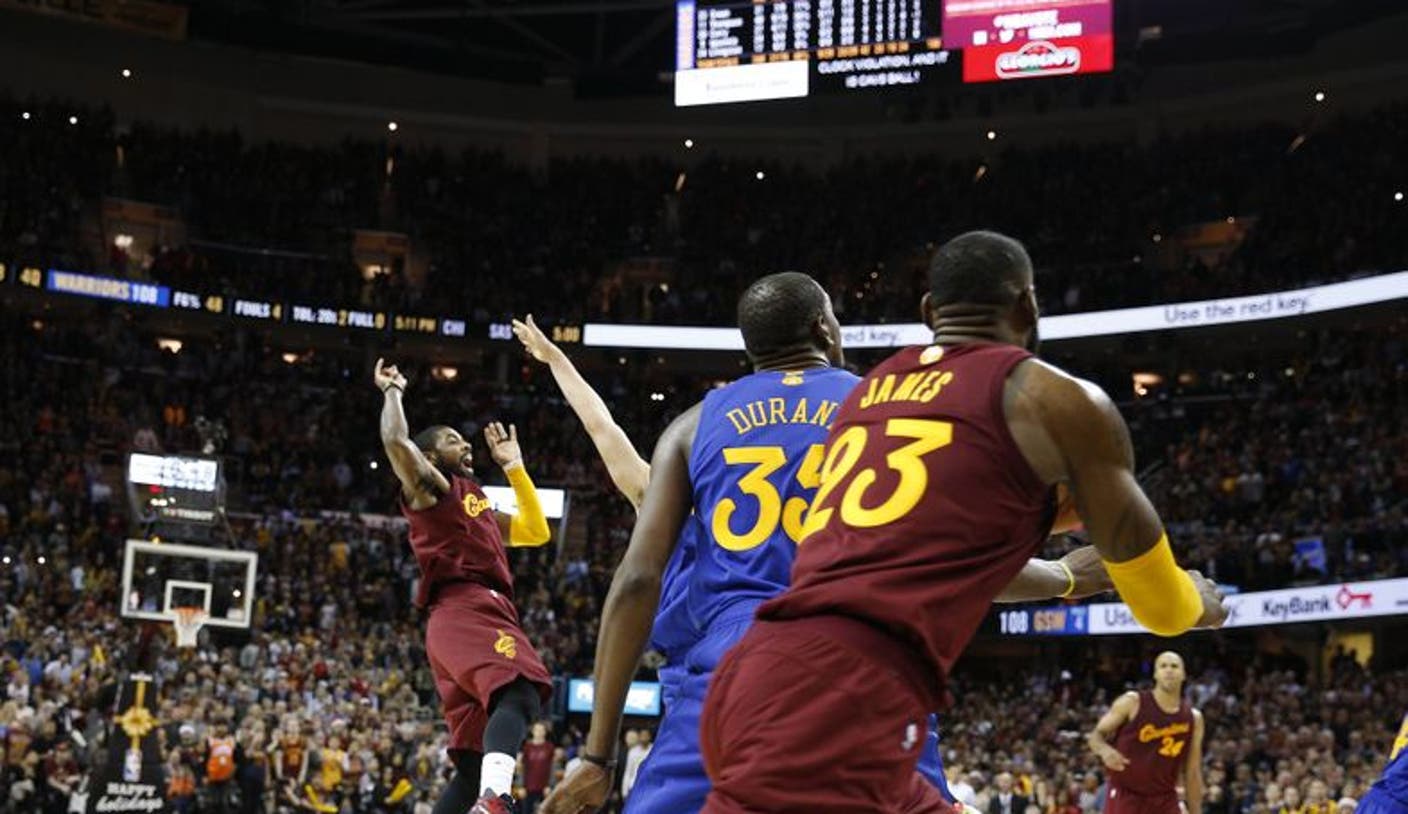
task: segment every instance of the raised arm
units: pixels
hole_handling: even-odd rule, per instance
[[[1228,615],[1216,586],[1196,572],[1179,570],[1156,511],[1136,481],[1132,446],[1128,429],[1112,401],[1097,387],[1033,360],[1018,366],[1011,381],[1009,421],[1022,426],[1013,432],[1035,432],[1041,439],[1028,438],[1023,451],[1030,454],[1035,445],[1037,462],[1054,481],[1068,480],[1076,502],[1076,508],[1119,593],[1141,625],[1158,635],[1176,636],[1194,627],[1218,627]],[[1043,461],[1042,448],[1053,454]]]
[[[624,430],[615,422],[603,400],[577,370],[565,353],[537,327],[530,313],[524,321],[514,320],[512,324],[515,335],[534,359],[547,364],[561,392],[579,419],[595,446],[616,488],[639,510],[645,494],[650,472],[649,464],[639,455]]]
[[[518,508],[518,513],[512,516],[496,511],[496,517],[505,540],[513,547],[534,547],[543,545],[551,539],[551,533],[534,485],[524,466],[515,426],[511,424],[507,430],[498,422],[490,422],[484,432],[492,457],[502,468],[514,492]]]
[[[1107,769],[1112,772],[1122,771],[1129,766],[1129,759],[1122,754],[1110,743],[1120,728],[1136,716],[1139,709],[1139,694],[1134,692],[1127,692],[1120,696],[1087,736],[1087,742],[1093,753],[1101,759]]]
[[[628,689],[646,645],[659,602],[662,577],[693,503],[688,471],[689,451],[698,425],[700,410],[698,405],[680,416],[667,428],[658,443],[651,463],[652,475],[632,537],[603,606],[595,658],[595,690],[592,718],[580,765],[570,772],[545,803],[544,814],[576,814],[584,808],[593,809],[601,806],[610,792],[621,720]]]
[[[402,401],[407,381],[394,365],[384,366],[384,360],[378,358],[374,373],[374,383],[384,395],[380,421],[380,434],[384,449],[401,484],[404,498],[413,508],[423,508],[427,496],[434,498],[450,489],[449,483],[443,473],[436,469],[410,439]]]

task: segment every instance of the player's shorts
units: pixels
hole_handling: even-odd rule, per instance
[[[1139,795],[1129,791],[1111,786],[1108,792],[1103,814],[1181,814],[1182,810],[1176,792],[1170,795],[1152,796]]]
[[[699,745],[700,719],[713,670],[725,653],[742,638],[751,625],[756,604],[750,603],[732,611],[714,622],[709,630],[682,660],[680,672],[669,677],[678,682],[674,692],[676,700],[673,705],[667,705],[651,750],[639,770],[636,781],[625,803],[624,814],[697,814],[702,808],[710,787]],[[666,673],[661,670],[661,682],[665,683]]]
[[[931,714],[928,719],[928,729],[917,767],[919,774],[939,791],[946,801],[953,802],[954,798],[947,785],[939,748],[940,738],[938,730],[938,714]]]
[[[536,685],[545,704],[551,696],[551,679],[540,658],[520,628],[517,612],[509,598],[498,591],[473,583],[455,583],[439,587],[431,607],[426,632],[426,647],[450,736],[449,749],[482,751],[484,730],[488,720],[490,702],[495,692],[522,676]]]
[[[1356,810],[1356,814],[1408,814],[1408,805],[1400,801],[1377,787],[1372,787],[1359,801]]]
[[[707,814],[843,814],[859,811],[946,814],[952,810],[935,789],[915,772],[933,699],[924,681],[929,669],[908,646],[873,626],[844,616],[819,616],[785,621],[758,621],[718,667],[706,701],[700,738],[706,767],[714,785],[703,810]]]

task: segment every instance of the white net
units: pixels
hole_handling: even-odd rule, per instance
[[[175,616],[173,623],[177,647],[186,648],[192,648],[196,646],[199,632],[209,615],[202,608],[192,607],[179,607],[173,609]]]

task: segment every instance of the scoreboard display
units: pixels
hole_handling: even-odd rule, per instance
[[[744,2],[737,0],[677,0],[676,106],[686,106],[808,96],[814,86],[854,89],[918,84],[926,73],[948,63],[950,55],[943,49],[939,32],[940,10],[936,0],[788,0]]]
[[[856,90],[915,85],[958,60],[953,52],[962,51],[963,82],[988,82],[1108,71],[1113,69],[1112,0],[751,0],[676,0],[675,104],[687,106],[805,97],[818,90]]]

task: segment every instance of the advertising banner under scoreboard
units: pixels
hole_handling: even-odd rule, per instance
[[[1334,584],[1235,594],[1225,598],[1230,612],[1224,628],[1247,628],[1313,622],[1344,621],[1390,615],[1408,615],[1408,578]],[[1125,603],[1108,602],[1087,604],[1004,609],[996,613],[1000,634],[1010,636],[1138,635],[1147,632]]]

